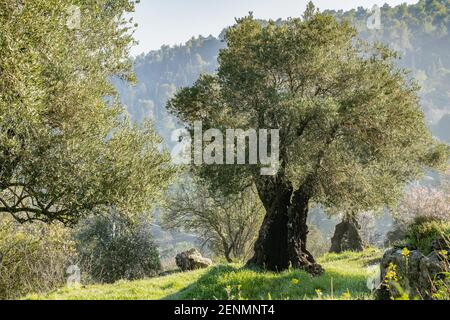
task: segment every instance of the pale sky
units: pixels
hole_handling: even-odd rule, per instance
[[[134,17],[139,26],[134,37],[139,41],[138,45],[131,50],[133,55],[158,49],[163,45],[172,45],[184,43],[193,36],[206,36],[211,35],[218,36],[225,27],[234,24],[234,18],[247,15],[251,10],[255,18],[268,19],[274,19],[301,16],[309,0],[141,0],[136,9]],[[394,6],[403,3],[414,4],[419,0],[314,0],[315,5],[321,10],[330,9],[341,9],[346,10],[359,7],[370,8],[375,4],[381,6],[385,3]]]

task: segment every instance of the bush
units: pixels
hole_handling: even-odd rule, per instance
[[[117,213],[113,213],[108,216],[101,216],[91,217],[81,222],[75,236],[77,244],[77,248],[81,259],[81,268],[93,281],[111,283],[121,279],[125,279],[132,280],[155,275],[161,268],[158,251],[153,241],[150,222],[147,218],[142,217],[137,221],[131,221]]]
[[[422,252],[425,256],[437,248],[433,248],[434,243],[439,240],[443,241],[448,244],[450,239],[450,222],[445,222],[437,220],[431,220],[427,218],[417,218],[413,223],[408,226],[406,233],[406,241],[407,245]]]
[[[20,225],[8,216],[0,218],[0,299],[13,299],[32,292],[40,293],[49,291],[57,288],[65,284],[67,278],[66,270],[76,259],[75,244],[70,238],[70,231],[60,224],[54,224],[50,225],[36,222],[32,224]]]

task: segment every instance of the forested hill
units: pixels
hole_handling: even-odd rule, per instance
[[[372,12],[361,7],[350,11],[325,11],[340,19],[348,19],[359,31],[362,38],[371,41],[380,41],[400,52],[402,58],[398,65],[412,70],[412,75],[422,87],[421,94],[422,105],[431,129],[436,136],[450,142],[450,0],[420,0],[416,5],[385,6],[381,7],[381,29],[368,29],[366,22]],[[210,36],[193,38],[183,45],[171,47],[164,46],[159,50],[135,57],[135,69],[138,81],[137,85],[133,87],[122,84],[117,84],[118,91],[133,120],[139,121],[147,117],[152,117],[158,132],[169,142],[171,129],[175,128],[175,121],[166,113],[165,104],[178,88],[192,84],[201,73],[211,73],[216,69],[218,52],[227,44],[217,38]]]
[[[157,131],[162,135],[166,142],[170,142],[170,132],[175,126],[176,121],[166,112],[165,106],[167,101],[171,98],[178,88],[190,85],[196,80],[201,73],[211,73],[216,71],[218,51],[225,46],[225,42],[211,36],[206,38],[200,37],[191,39],[183,45],[171,47],[163,46],[160,50],[152,51],[147,54],[136,57],[134,64],[138,83],[132,87],[119,82],[117,87],[123,103],[127,108],[133,120],[138,121],[148,117],[152,117]]]
[[[368,29],[366,24],[368,13],[362,8],[345,12],[341,11],[326,11],[340,19],[346,19],[352,22],[360,32],[362,38],[371,41],[379,41],[388,45],[402,55],[398,65],[412,70],[412,74],[422,87],[421,94],[422,104],[428,121],[433,125],[432,129],[440,138],[449,141],[450,117],[443,115],[450,114],[450,0],[422,0],[414,5],[403,5],[392,7],[385,5],[381,8],[381,29]]]

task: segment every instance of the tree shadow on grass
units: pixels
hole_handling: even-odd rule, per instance
[[[219,265],[211,268],[202,275],[198,280],[175,293],[168,295],[162,299],[171,300],[183,299],[192,300],[204,300],[251,299],[295,299],[340,298],[344,293],[346,298],[360,298],[367,297],[370,293],[366,285],[366,276],[359,274],[345,274],[334,271],[327,271],[319,277],[312,277],[302,270],[291,270],[278,273],[265,271],[254,267],[249,268],[230,265]]]

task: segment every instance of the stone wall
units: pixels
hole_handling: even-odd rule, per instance
[[[432,299],[432,295],[436,289],[433,284],[434,281],[443,276],[443,272],[449,272],[449,259],[450,253],[448,249],[436,250],[427,255],[422,254],[419,250],[410,250],[407,248],[393,248],[386,250],[380,263],[382,284],[377,291],[377,295],[379,299],[399,298],[404,293],[408,294],[409,298]]]

